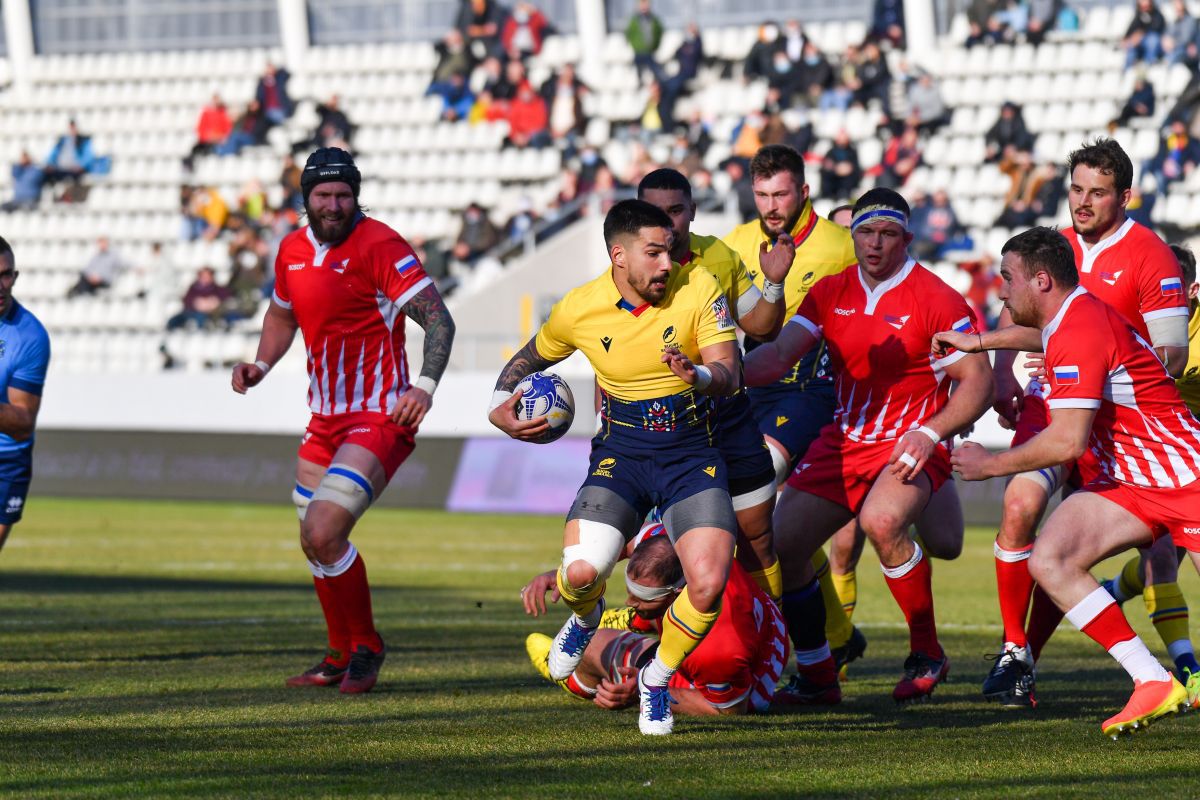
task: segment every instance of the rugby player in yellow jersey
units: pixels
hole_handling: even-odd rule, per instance
[[[1120,604],[1142,593],[1146,599],[1147,610],[1175,665],[1179,680],[1187,688],[1190,706],[1200,708],[1200,670],[1188,630],[1189,608],[1174,595],[1178,590],[1173,586],[1166,592],[1159,586],[1145,587],[1146,571],[1142,552],[1127,561],[1118,576],[1101,582],[1105,588]],[[1171,248],[1181,267],[1183,289],[1188,299],[1189,312],[1188,335],[1188,360],[1176,384],[1185,403],[1194,415],[1200,420],[1200,285],[1197,281],[1196,256],[1186,247],[1172,243]],[[1177,563],[1182,561],[1184,550],[1176,547]],[[1168,596],[1160,599],[1160,593]]]
[[[790,268],[795,249],[787,241],[767,254],[765,241],[761,246],[762,291],[751,281],[741,257],[717,238],[690,232],[696,209],[689,180],[675,169],[662,168],[645,175],[638,187],[638,197],[663,210],[672,219],[674,235],[670,253],[678,274],[701,268],[715,276],[737,323],[746,334],[766,342],[776,337],[784,315],[783,284]],[[772,462],[752,413],[747,393],[742,389],[732,396],[714,399],[717,444],[728,469],[729,488],[738,526],[737,560],[763,590],[778,604],[782,591],[782,577],[772,539],[771,519],[774,508],[776,482]]]
[[[579,349],[589,358],[602,391],[601,428],[593,440],[589,472],[567,516],[562,563],[556,579],[561,596],[573,612],[555,638],[547,662],[553,680],[564,680],[575,670],[602,617],[606,582],[627,540],[636,535],[647,512],[657,506],[683,567],[686,586],[667,611],[657,652],[638,668],[639,728],[643,734],[670,734],[673,722],[668,680],[715,622],[733,556],[736,521],[728,489],[727,470],[715,445],[709,396],[729,395],[740,389],[741,366],[732,314],[717,279],[704,270],[674,271],[669,255],[673,223],[663,211],[641,200],[625,200],[614,205],[604,221],[604,235],[612,265],[603,275],[571,291],[555,306],[539,332],[507,363],[497,382],[489,420],[514,439],[532,440],[548,429],[544,418],[521,422],[516,415],[521,393],[512,393],[523,376],[559,362]]]

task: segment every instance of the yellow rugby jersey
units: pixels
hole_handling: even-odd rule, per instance
[[[797,254],[783,286],[787,319],[794,315],[810,288],[823,277],[839,273],[856,262],[850,231],[815,214],[811,201],[807,201],[791,233],[797,244]],[[762,291],[763,279],[760,263],[760,245],[769,238],[757,219],[738,226],[723,238],[724,242],[740,255],[755,286]]]
[[[1189,358],[1183,374],[1177,381],[1177,386],[1183,399],[1193,414],[1200,418],[1200,307],[1191,316],[1188,329],[1189,347]]]
[[[714,236],[703,236],[691,232],[689,247],[691,258],[687,263],[675,266],[677,272],[684,273],[696,267],[704,268],[717,280],[730,308],[735,310],[738,319],[751,311],[761,296],[761,291],[755,286],[741,257],[722,240]]]
[[[675,376],[661,360],[663,349],[672,345],[699,364],[701,348],[735,339],[735,324],[719,282],[703,269],[673,270],[664,299],[657,305],[645,304],[636,308],[624,301],[614,282],[611,270],[570,292],[554,307],[535,338],[537,353],[549,359],[563,359],[580,349],[590,361],[603,391],[622,400],[646,400],[691,391],[691,387]]]

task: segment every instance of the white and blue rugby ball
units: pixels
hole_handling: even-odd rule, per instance
[[[548,443],[558,440],[569,430],[574,418],[575,408],[573,395],[569,386],[560,376],[550,373],[536,372],[527,376],[517,385],[516,390],[522,393],[518,415],[519,420],[525,421],[545,416],[550,427],[536,442],[540,444]]]

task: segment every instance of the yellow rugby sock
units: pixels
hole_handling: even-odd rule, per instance
[[[1140,555],[1136,554],[1127,561],[1123,567],[1119,576],[1118,590],[1123,596],[1120,600],[1127,600],[1142,594],[1145,588],[1143,579],[1139,573],[1139,568],[1141,559]]]
[[[828,559],[823,549],[818,549],[810,560],[818,580],[826,613],[826,637],[831,648],[837,648],[846,645],[852,633],[852,625],[845,611],[832,579]]]
[[[661,641],[657,653],[657,659],[671,671],[676,670],[688,654],[696,648],[715,622],[720,610],[720,599],[712,610],[706,613],[699,612],[692,604],[686,587],[668,609],[663,619]]]
[[[1177,582],[1171,582],[1145,586],[1143,594],[1144,603],[1151,620],[1165,645],[1169,648],[1174,642],[1190,639],[1188,606]]]
[[[843,610],[848,620],[852,619],[857,599],[857,586],[856,573],[853,569],[843,574],[831,573],[831,577],[836,593],[840,599]]]
[[[589,586],[578,589],[569,586],[566,582],[562,568],[559,569],[556,580],[558,589],[565,604],[580,617],[588,617],[595,609],[604,594],[607,581],[599,580]]]
[[[764,569],[750,572],[750,576],[760,588],[778,605],[783,593],[782,572],[778,558],[772,564]]]

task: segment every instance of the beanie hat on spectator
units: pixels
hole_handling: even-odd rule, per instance
[[[307,159],[300,181],[303,197],[306,204],[311,191],[319,184],[330,182],[343,182],[349,185],[355,198],[358,199],[361,183],[361,175],[350,154],[342,149],[334,147],[325,147],[315,151]]]

